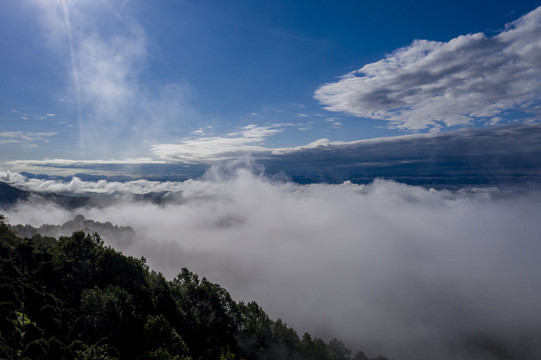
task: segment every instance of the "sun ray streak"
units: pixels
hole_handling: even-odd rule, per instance
[[[76,101],[77,109],[77,114],[79,134],[79,146],[81,151],[84,151],[84,144],[83,137],[84,131],[83,126],[81,104],[80,88],[78,67],[77,66],[76,57],[73,38],[73,34],[71,25],[68,5],[66,0],[61,0],[61,4],[64,16],[64,20],[67,32],[68,39],[69,43],[71,63],[72,67],[72,73],[75,90]]]

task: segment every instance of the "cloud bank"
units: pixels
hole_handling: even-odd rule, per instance
[[[541,94],[541,7],[506,26],[505,30],[491,38],[482,33],[463,35],[446,42],[418,40],[406,47],[398,49],[381,60],[344,75],[339,81],[321,86],[315,93],[315,97],[331,111],[344,112],[358,116],[388,121],[390,126],[411,130],[432,129],[477,123],[498,123],[510,112],[531,113],[539,115],[540,108],[539,98]]]
[[[319,179],[335,183],[337,179],[363,181],[377,177],[382,177],[409,181],[415,179],[428,181],[440,179],[449,185],[472,184],[492,178],[497,182],[507,177],[517,184],[525,185],[525,177],[538,184],[541,165],[541,125],[533,125],[519,125],[497,126],[485,128],[465,128],[453,131],[410,135],[345,142],[321,139],[308,145],[287,149],[274,149],[274,156],[261,160],[269,172],[281,170],[290,176],[319,177]],[[431,183],[426,181],[423,185]]]
[[[263,165],[267,174],[281,174],[303,182],[324,181],[334,183],[350,180],[357,182],[371,181],[376,176],[424,185],[432,184],[439,179],[448,185],[453,183],[461,186],[492,182],[498,183],[505,177],[516,184],[541,183],[541,124],[496,126],[481,128],[464,128],[453,131],[410,135],[345,142],[320,139],[306,145],[287,148],[266,148],[257,144],[267,136],[271,136],[289,123],[263,126],[250,125],[227,137],[201,137],[188,140],[181,144],[157,145],[154,150],[161,159],[143,158],[77,161],[61,159],[31,160],[18,160],[5,163],[6,169],[19,172],[76,174],[82,172],[107,175],[126,174],[155,179],[183,179],[199,177],[213,162],[249,153],[254,160]]]
[[[497,189],[480,189],[467,192],[438,191],[381,180],[365,185],[347,183],[336,185],[301,185],[267,179],[259,172],[233,166],[214,170],[201,180],[165,185],[171,193],[171,201],[160,205],[150,202],[119,201],[103,208],[88,208],[78,210],[88,219],[132,227],[138,235],[134,242],[110,243],[129,254],[146,257],[151,267],[172,278],[184,265],[222,285],[237,299],[258,301],[273,317],[281,317],[300,332],[309,331],[319,336],[342,338],[350,347],[363,349],[370,355],[383,354],[393,359],[492,359],[505,358],[536,359],[541,356],[538,340],[541,333],[541,287],[540,272],[541,194],[532,190],[525,194],[503,193]],[[22,203],[5,213],[11,223],[29,223],[36,226],[46,223],[62,224],[76,214],[45,204]],[[135,191],[132,183],[103,184],[103,188],[125,187],[124,191]],[[70,190],[99,186],[78,182]]]

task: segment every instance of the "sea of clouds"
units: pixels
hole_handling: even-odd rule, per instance
[[[28,179],[15,173],[0,173],[1,180],[25,189],[90,195],[95,194],[126,194],[106,206],[82,208],[72,211],[47,203],[23,202],[3,212],[12,224],[62,224],[80,213],[89,219],[132,227],[137,235],[130,243],[106,239],[109,244],[129,255],[145,257],[152,268],[172,279],[184,266],[223,286],[238,300],[258,302],[274,318],[281,318],[300,333],[306,331],[325,338],[338,337],[355,350],[361,349],[371,356],[382,354],[392,359],[414,359],[427,358],[448,359],[529,358],[540,358],[541,305],[541,193],[533,189],[518,193],[495,188],[452,191],[428,189],[384,180],[376,180],[366,186],[348,182],[338,185],[321,184],[301,185],[284,180],[266,177],[261,169],[234,166],[229,168],[213,168],[204,178],[182,182],[87,182],[76,179],[70,183],[52,180]],[[159,191],[166,202],[131,201],[129,194],[140,194]]]

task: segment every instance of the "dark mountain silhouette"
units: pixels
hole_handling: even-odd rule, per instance
[[[0,206],[7,207],[12,205],[20,201],[27,200],[31,193],[16,188],[0,181]]]
[[[71,196],[52,193],[43,193],[23,190],[3,182],[0,182],[0,208],[8,209],[20,202],[27,201],[31,201],[36,204],[49,202],[55,204],[63,208],[71,210],[87,206],[101,206],[112,201],[112,199],[97,199],[86,196]]]

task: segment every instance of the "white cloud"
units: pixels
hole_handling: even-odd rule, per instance
[[[65,97],[77,107],[80,150],[104,153],[110,153],[111,148],[123,144],[122,149],[140,152],[140,142],[147,139],[157,138],[164,134],[165,125],[190,111],[187,104],[191,91],[187,84],[157,83],[150,87],[144,85],[141,78],[146,66],[148,55],[147,35],[144,29],[125,7],[128,3],[111,2],[95,3],[60,0],[54,1],[34,0],[42,10],[42,23],[50,48],[66,60],[66,76],[71,84]]]
[[[278,133],[283,131],[277,127],[286,126],[289,124],[276,124],[264,126],[260,126],[255,124],[251,124],[242,128],[242,131],[238,133],[231,133],[230,136],[237,136],[239,135],[245,138],[253,139],[257,139],[258,141],[262,141],[266,137],[271,136]]]
[[[236,137],[227,138],[223,137],[206,137],[208,138],[188,139],[184,140],[179,144],[161,144],[153,146],[151,150],[159,157],[167,160],[184,162],[188,163],[207,162],[227,159],[235,157],[245,153],[255,153],[269,150],[261,146],[249,144],[258,143],[262,140],[256,138]]]
[[[57,135],[55,132],[34,132],[12,131],[5,131],[0,133],[0,144],[28,142],[41,141],[45,142],[49,141],[49,137]]]
[[[53,166],[69,166],[92,165],[103,165],[107,164],[118,165],[147,164],[163,164],[166,162],[162,160],[156,160],[149,158],[128,158],[124,159],[111,159],[107,160],[103,159],[91,160],[82,160],[60,159],[29,160],[15,160],[6,162],[5,164],[11,166],[46,166],[44,165]]]
[[[3,182],[15,185],[21,185],[25,183],[27,178],[23,176],[18,173],[9,171],[4,171],[0,170],[0,181]]]
[[[380,61],[365,65],[360,69],[344,75],[338,82],[323,85],[315,92],[315,98],[325,105],[327,110],[350,113],[357,116],[385,120],[392,126],[412,130],[471,124],[478,120],[488,120],[502,115],[509,110],[530,111],[535,104],[539,105],[541,90],[541,7],[510,24],[498,35],[488,38],[482,33],[463,35],[446,42],[415,40],[411,45],[397,50]]]
[[[197,129],[199,130],[194,130],[192,133],[192,135],[195,135],[200,136],[205,134],[205,131],[201,128]]]
[[[207,162],[234,158],[244,154],[267,152],[271,150],[260,145],[265,138],[276,134],[282,131],[282,126],[292,126],[289,124],[277,124],[261,126],[252,124],[242,128],[240,132],[229,133],[227,137],[201,137],[193,139],[185,139],[179,144],[160,144],[156,145],[151,148],[152,152],[163,159],[173,161],[179,161],[188,163]]]
[[[19,118],[23,120],[45,120],[49,118],[57,116],[57,114],[48,113],[46,114],[33,114],[23,113]],[[12,114],[18,114],[22,112],[15,110],[11,110]]]
[[[62,186],[64,190],[80,193],[84,190],[138,192],[142,189],[165,189],[177,192],[176,200],[159,205],[148,202],[117,202],[105,207],[77,209],[87,218],[132,226],[139,236],[134,241],[110,244],[131,255],[146,257],[150,266],[172,278],[184,266],[224,286],[237,299],[247,301],[255,300],[274,318],[280,317],[299,332],[308,331],[318,336],[342,338],[352,347],[359,347],[372,356],[382,354],[392,359],[469,359],[496,358],[490,355],[475,353],[476,339],[493,341],[507,351],[526,351],[527,358],[537,358],[541,351],[538,344],[541,294],[540,271],[541,194],[534,192],[501,196],[499,189],[465,192],[436,191],[387,181],[377,181],[368,185],[343,184],[339,185],[301,185],[271,181],[241,168],[234,171],[233,176],[212,176],[196,181],[157,184],[152,182],[111,183],[74,181],[66,184],[36,180],[34,189]],[[63,223],[76,215],[50,205],[27,203],[5,212],[11,223]],[[17,174],[8,174],[13,181],[22,180]]]
[[[190,184],[191,180],[185,182],[162,182],[143,180],[138,180],[123,182],[118,182],[102,180],[96,181],[84,181],[74,176],[70,182],[58,180],[47,180],[27,178],[17,173],[9,171],[0,171],[0,181],[10,184],[29,191],[34,191],[42,193],[57,193],[82,194],[120,194],[129,195],[168,192],[181,192]]]
[[[325,121],[330,123],[334,128],[342,126],[342,123],[337,120],[339,119],[333,118],[328,118],[326,119],[325,120]]]
[[[61,159],[25,160],[14,160],[3,163],[2,167],[7,170],[22,172],[28,172],[38,174],[63,175],[70,176],[83,171],[86,174],[107,175],[119,175],[119,173],[126,173],[127,169],[148,165],[162,165],[166,166],[167,162],[163,160],[157,160],[143,157],[141,158],[109,159],[83,160]]]
[[[323,148],[327,148],[333,146],[345,145],[350,143],[339,141],[335,142],[331,142],[330,140],[325,138],[321,138],[310,143],[309,144],[291,148],[278,148],[272,149],[272,153],[277,155],[284,154],[293,153],[299,151],[313,149]]]

